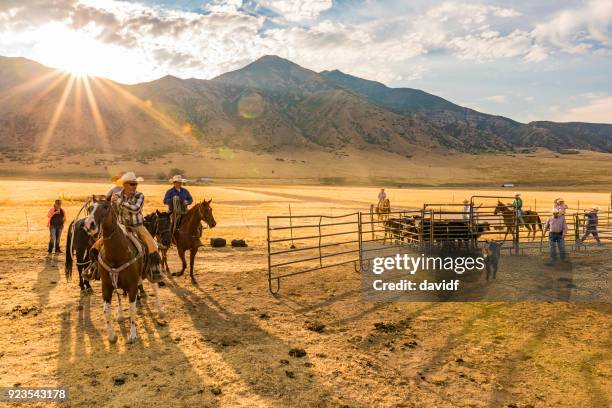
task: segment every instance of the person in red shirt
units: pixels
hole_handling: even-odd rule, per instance
[[[66,219],[66,214],[64,210],[61,206],[62,204],[61,200],[57,199],[54,203],[52,208],[48,212],[48,221],[47,225],[50,231],[50,240],[48,246],[48,253],[51,254],[54,248],[56,254],[61,253],[60,244],[60,240],[62,232]]]

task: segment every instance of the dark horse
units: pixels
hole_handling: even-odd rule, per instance
[[[112,323],[111,301],[113,293],[120,288],[127,292],[129,300],[130,334],[127,341],[131,343],[137,340],[135,320],[136,316],[136,302],[138,291],[138,287],[144,273],[144,263],[146,251],[145,246],[141,243],[121,225],[119,224],[116,212],[110,202],[105,199],[97,199],[94,196],[92,213],[85,220],[85,227],[88,232],[93,235],[101,232],[103,243],[98,259],[98,266],[100,273],[105,316],[109,341],[114,344],[117,339]],[[155,301],[160,318],[165,314],[159,300],[157,283],[154,286]],[[117,315],[117,322],[123,321],[123,314],[121,302],[121,297],[117,291],[118,306]]]
[[[515,226],[516,216],[516,212],[514,208],[509,205],[508,206],[499,201],[494,211],[494,215],[501,214],[503,218],[506,229],[506,233],[504,237],[504,241],[509,233],[513,232]],[[523,223],[518,226],[525,226],[528,231],[528,239],[533,232],[531,239],[534,241],[538,227],[542,233],[542,222],[537,212],[528,210],[523,212],[524,225]]]
[[[66,244],[65,267],[65,274],[68,279],[72,276],[73,258],[76,258],[76,263],[79,275],[79,286],[83,294],[89,294],[93,292],[89,280],[83,278],[83,271],[90,265],[89,250],[95,241],[93,237],[87,233],[84,227],[85,218],[81,218],[72,221],[68,229]]]
[[[182,269],[180,272],[171,274],[174,276],[182,276],[186,270],[187,264],[185,257],[185,251],[190,250],[190,275],[192,283],[196,283],[193,271],[195,259],[199,247],[203,245],[200,240],[201,234],[201,221],[204,221],[211,228],[216,227],[216,222],[213,216],[213,211],[210,205],[212,199],[208,201],[205,200],[195,205],[183,215],[179,225],[174,234],[173,241],[177,246],[178,253],[182,263]]]
[[[159,249],[161,253],[161,265],[167,273],[170,273],[167,258],[167,254],[172,242],[171,223],[171,214],[167,212],[161,212],[157,210],[156,211],[144,217],[144,225],[153,237],[157,240]]]

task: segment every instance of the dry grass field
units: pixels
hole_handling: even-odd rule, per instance
[[[159,293],[168,315],[164,321],[156,317],[151,297],[138,308],[138,343],[126,344],[129,322],[115,324],[120,340],[112,346],[106,338],[99,283],[93,283],[94,295],[81,296],[76,279],[65,280],[62,256],[46,257],[46,213],[54,198],[62,197],[70,220],[90,193],[104,193],[110,185],[103,183],[12,180],[0,180],[3,196],[0,200],[0,354],[0,386],[69,386],[70,406],[155,407],[313,406],[494,407],[609,407],[612,396],[612,306],[607,303],[361,303],[358,276],[350,266],[288,278],[277,298],[268,293],[266,274],[266,215],[287,214],[289,202],[294,214],[337,215],[367,208],[376,198],[377,188],[246,184],[190,187],[195,199],[212,198],[217,228],[204,231],[204,237],[245,238],[250,247],[237,249],[203,247],[198,255],[196,273],[199,283],[196,287],[186,278],[173,278]],[[464,189],[387,189],[394,207],[420,207],[423,202],[457,202],[476,193],[507,196],[508,191]],[[552,199],[562,195],[572,207],[596,204],[606,209],[610,192],[568,192],[524,190],[525,207],[550,208]],[[147,196],[146,212],[162,208],[161,197],[168,185],[143,184],[140,189]],[[576,272],[595,264],[610,269],[609,257],[577,255],[573,262]],[[537,268],[542,258],[519,258],[519,266]],[[304,348],[306,355],[299,358],[288,355],[291,348]],[[178,270],[178,258],[174,250],[170,255],[171,269]],[[374,323],[384,322],[390,330],[376,330]],[[321,331],[310,330],[316,325],[325,325]],[[119,376],[124,383],[116,386]]]
[[[70,155],[48,152],[40,154],[25,151],[0,153],[0,175],[36,179],[82,179],[102,180],[129,170],[134,170],[148,181],[156,180],[160,172],[167,174],[173,168],[182,169],[189,179],[210,178],[220,183],[308,185],[332,184],[339,185],[379,185],[413,187],[464,187],[497,188],[503,183],[512,182],[523,188],[545,190],[612,191],[610,154],[582,151],[578,154],[561,154],[544,149],[529,153],[468,154],[436,152],[417,148],[407,157],[379,150],[305,151],[250,152],[224,148],[203,147],[199,150],[191,150],[179,153],[164,153],[156,152],[119,155],[108,153],[74,153]]]

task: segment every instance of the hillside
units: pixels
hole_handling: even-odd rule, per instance
[[[314,72],[277,56],[265,56],[241,69],[223,74],[211,80],[184,79],[168,76],[146,83],[125,85],[101,78],[81,78],[58,72],[27,59],[0,57],[0,148],[13,154],[25,151],[46,152],[95,152],[121,154],[133,152],[167,152],[211,148],[233,148],[264,154],[282,150],[337,152],[350,148],[362,151],[382,150],[410,157],[415,151],[480,153],[509,151],[524,147],[568,148],[612,152],[611,125],[540,122],[522,124],[503,117],[484,114],[455,104],[422,91],[407,88],[395,89],[336,71]]]
[[[470,140],[474,138],[480,139],[492,134],[500,138],[502,144],[516,147],[544,147],[552,150],[574,148],[608,152],[612,152],[612,125],[603,124],[579,123],[532,122],[528,124],[523,124],[504,117],[486,114],[454,104],[444,99],[417,89],[405,88],[390,88],[380,83],[363,79],[346,74],[338,70],[322,71],[322,75],[337,85],[364,97],[369,101],[383,108],[402,114],[416,113],[424,116],[443,129],[459,138]]]

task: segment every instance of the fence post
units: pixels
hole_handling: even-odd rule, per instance
[[[574,235],[576,251],[580,249],[580,240],[579,242],[580,237],[579,233],[580,227],[580,218],[578,213],[574,213]]]
[[[515,225],[513,241],[515,251],[515,255],[519,253],[520,230],[520,220],[518,216],[518,213],[516,209],[514,209],[514,215]]]
[[[360,273],[363,269],[363,259],[362,252],[363,254],[362,245],[362,213],[358,212],[358,239],[359,259],[359,271]]]
[[[375,238],[374,229],[373,213],[373,209],[374,205],[372,203],[370,206],[370,220],[371,238],[373,242]]]

